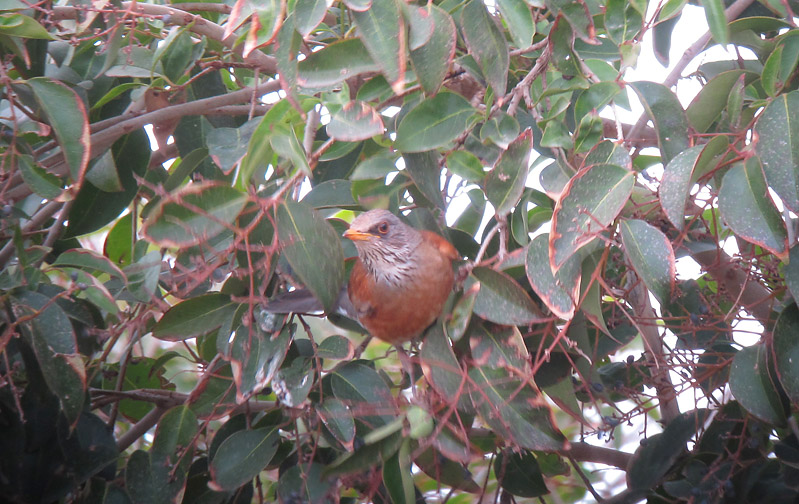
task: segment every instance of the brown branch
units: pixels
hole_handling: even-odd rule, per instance
[[[683,72],[687,66],[706,46],[711,39],[711,34],[709,30],[693,43],[683,54],[683,55],[676,65],[663,82],[663,85],[670,87],[676,84],[681,77]],[[737,0],[725,10],[725,15],[727,22],[734,20],[748,7],[755,1],[753,0]],[[648,115],[645,111],[638,119],[629,135],[629,138],[635,138],[639,135],[649,119]]]

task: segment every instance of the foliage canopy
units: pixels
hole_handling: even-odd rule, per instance
[[[470,502],[479,498],[508,502],[558,494],[556,502],[605,497],[607,502],[794,501],[799,480],[799,338],[797,217],[799,210],[799,40],[793,0],[702,0],[701,10],[677,0],[651,5],[645,0],[435,0],[427,3],[393,0],[285,0],[173,3],[81,1],[63,5],[0,0],[1,169],[0,290],[0,494],[9,502],[203,503],[284,502]],[[412,349],[415,384],[401,370],[394,348],[367,340],[355,322],[333,312],[325,319],[267,314],[261,305],[291,285],[308,288],[329,311],[344,283],[355,249],[340,236],[355,211],[387,207],[415,226],[444,234],[462,254],[462,278],[442,317]],[[706,16],[711,31],[698,37],[664,82],[625,81],[649,35],[660,63],[668,63],[672,31],[682,13]],[[740,56],[703,64],[689,77],[685,69],[705,48],[729,44]],[[674,88],[683,76],[702,88],[686,107]],[[633,102],[646,112],[635,125],[614,119]],[[677,261],[702,270],[690,279],[677,272]]]

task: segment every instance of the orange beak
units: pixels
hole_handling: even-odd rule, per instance
[[[347,229],[343,234],[344,237],[349,239],[353,241],[366,241],[372,239],[372,234],[364,232],[356,231],[352,229]]]

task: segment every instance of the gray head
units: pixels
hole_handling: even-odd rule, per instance
[[[369,272],[377,278],[392,282],[399,279],[405,273],[411,269],[414,252],[421,241],[421,234],[416,230],[402,222],[399,218],[387,210],[375,209],[362,214],[355,219],[348,230],[344,233],[344,237],[349,238],[355,244],[360,258]]]

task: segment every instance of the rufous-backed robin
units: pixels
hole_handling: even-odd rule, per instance
[[[417,337],[437,319],[453,287],[454,277],[452,262],[459,258],[457,251],[446,239],[430,231],[419,231],[407,225],[389,211],[377,209],[363,213],[354,220],[343,236],[353,241],[358,252],[358,257],[352,269],[346,293],[339,302],[340,308],[357,320],[373,337],[397,345]],[[304,296],[292,292],[295,303],[271,302],[266,305],[267,310],[277,312],[310,312],[313,304],[299,302]]]

